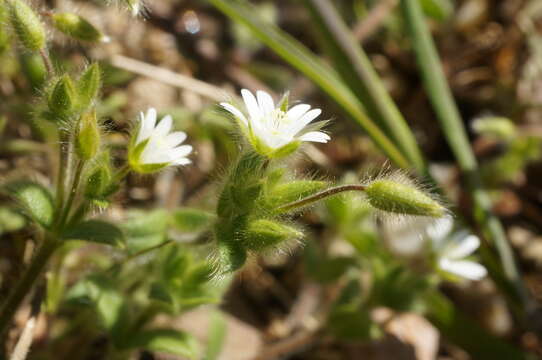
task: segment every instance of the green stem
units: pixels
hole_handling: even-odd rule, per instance
[[[29,266],[8,297],[5,301],[0,310],[0,337],[4,334],[12,322],[13,317],[28,293],[43,271],[49,259],[59,245],[58,241],[47,238],[46,239],[33,258]]]
[[[330,196],[343,192],[348,191],[365,191],[365,186],[357,184],[351,184],[349,185],[343,185],[327,189],[297,201],[292,202],[288,204],[282,206],[276,209],[277,212],[286,212],[295,209],[300,208],[318,201]]]
[[[477,163],[469,142],[462,120],[443,71],[440,60],[424,17],[419,0],[402,0],[401,5],[410,33],[410,35],[427,92],[435,110],[445,135],[462,171],[467,179],[477,211],[475,215],[487,236],[493,240],[499,254],[503,269],[508,281],[513,283],[518,296],[526,306],[530,303],[512,252],[500,222],[491,211],[491,201],[482,186]]]
[[[61,212],[63,208],[64,204],[65,196],[65,190],[67,178],[68,170],[69,140],[69,133],[63,130],[59,130],[59,139],[60,145],[59,157],[57,181],[56,198],[56,210],[57,208],[56,226],[59,222],[61,217]]]
[[[85,163],[83,160],[78,160],[77,163],[72,184],[68,198],[66,203],[61,214],[60,219],[58,223],[61,228],[64,224],[73,204],[80,182]]]

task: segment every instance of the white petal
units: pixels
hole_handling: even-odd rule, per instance
[[[174,161],[178,159],[178,158],[185,157],[192,152],[192,146],[188,145],[183,145],[168,151],[168,155],[169,155],[171,161]]]
[[[299,104],[294,106],[287,111],[286,116],[288,117],[289,121],[296,121],[308,111],[310,110],[311,106],[307,104]]]
[[[259,106],[264,116],[274,111],[275,110],[274,103],[273,99],[272,98],[267,92],[259,90],[258,92],[257,90],[257,97]]]
[[[171,163],[171,165],[186,165],[192,163],[190,159],[186,158],[179,158]]]
[[[221,105],[221,106],[232,114],[237,118],[243,122],[245,126],[248,126],[248,122],[246,118],[242,112],[240,111],[234,106],[228,103],[223,102],[219,104]]]
[[[454,241],[451,246],[446,249],[444,256],[451,259],[461,259],[473,253],[480,245],[480,241],[478,237],[474,235],[468,235],[463,237],[458,241]]]
[[[487,271],[485,267],[477,263],[470,261],[459,261],[449,260],[445,258],[439,261],[439,265],[441,269],[459,276],[467,279],[474,280],[479,280],[487,275]]]
[[[176,131],[178,132],[174,132],[167,134],[163,141],[163,146],[168,148],[172,148],[177,146],[183,142],[187,137],[187,134],[181,131]]]
[[[321,110],[319,109],[312,109],[306,113],[300,118],[296,121],[291,124],[285,131],[293,135],[295,135],[313,120],[321,114]]]
[[[170,115],[167,115],[161,120],[155,128],[152,135],[154,137],[162,137],[166,135],[171,129],[172,125],[172,119]]]
[[[262,117],[262,113],[254,96],[250,91],[246,89],[242,89],[241,94],[248,112],[250,118],[253,119],[258,119]]]
[[[147,138],[151,136],[152,130],[154,129],[156,122],[156,110],[153,108],[148,109],[146,116],[142,111],[139,116],[140,118],[139,130],[138,135],[136,140],[136,144],[138,144],[142,141],[146,140]]]
[[[433,246],[437,249],[443,245],[443,242],[452,229],[453,225],[453,218],[450,216],[446,216],[437,220],[432,223],[426,228],[426,232],[429,237],[433,242]]]
[[[322,143],[326,143],[331,139],[329,135],[325,133],[317,131],[312,131],[314,132],[309,132],[299,137],[300,140],[305,141],[318,142]]]

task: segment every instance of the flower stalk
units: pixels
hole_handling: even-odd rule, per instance
[[[7,331],[17,310],[34,284],[42,273],[50,258],[58,247],[60,246],[60,242],[52,237],[46,237],[45,241],[37,251],[23,275],[0,309],[0,337]]]

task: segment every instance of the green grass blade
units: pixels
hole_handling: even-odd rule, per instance
[[[324,63],[299,42],[278,28],[262,20],[258,15],[256,10],[246,1],[238,0],[207,0],[215,7],[234,20],[247,26],[253,34],[285,60],[313,81],[362,127],[373,140],[392,161],[400,167],[409,167],[410,163],[400,150],[365,113],[363,106],[351,91],[339,78],[336,72]]]
[[[413,166],[422,174],[425,170],[425,163],[415,138],[407,123],[383,84],[379,76],[373,67],[367,55],[353,36],[351,32],[331,2],[327,0],[304,0],[311,13],[319,32],[323,35],[320,39],[324,42],[325,48],[341,78],[357,96],[363,104],[369,115],[385,132],[403,152]]]
[[[528,301],[525,289],[511,249],[499,220],[491,211],[491,202],[481,183],[478,167],[474,154],[472,150],[458,109],[446,80],[441,63],[427,25],[425,21],[419,0],[401,0],[401,6],[410,34],[411,39],[429,98],[437,114],[438,119],[448,142],[457,160],[460,167],[467,179],[476,209],[475,215],[486,236],[493,241],[500,257],[504,272],[507,278],[514,286],[518,295],[522,300],[526,306]]]

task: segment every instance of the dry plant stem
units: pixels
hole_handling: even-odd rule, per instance
[[[351,184],[349,185],[345,185],[339,186],[324,190],[320,192],[302,199],[282,206],[276,209],[279,212],[285,212],[306,206],[330,196],[343,192],[348,191],[358,191],[365,192],[365,186],[357,184]]]
[[[9,327],[16,312],[28,293],[43,271],[48,261],[59,245],[58,241],[47,236],[43,243],[31,261],[28,267],[21,278],[8,296],[0,309],[0,339]]]
[[[37,287],[34,293],[31,303],[31,312],[29,317],[26,323],[14,349],[11,356],[10,360],[25,360],[27,356],[33,340],[35,327],[41,309],[41,305],[43,298],[45,294],[45,286],[43,283]]]
[[[207,83],[185,75],[179,74],[164,68],[152,65],[130,58],[119,55],[114,55],[110,60],[112,65],[119,68],[157,80],[167,84],[189,90],[215,101],[222,101],[226,98],[233,98],[226,91]]]
[[[441,64],[422,11],[419,0],[402,0],[401,5],[410,33],[411,38],[428,95],[436,111],[443,130],[462,171],[465,175],[476,207],[476,217],[487,237],[492,240],[499,254],[504,272],[508,280],[513,284],[518,297],[526,308],[530,308],[531,303],[515,261],[514,256],[501,224],[497,217],[491,212],[491,202],[482,185],[477,162],[470,146],[462,120],[445,77]]]

